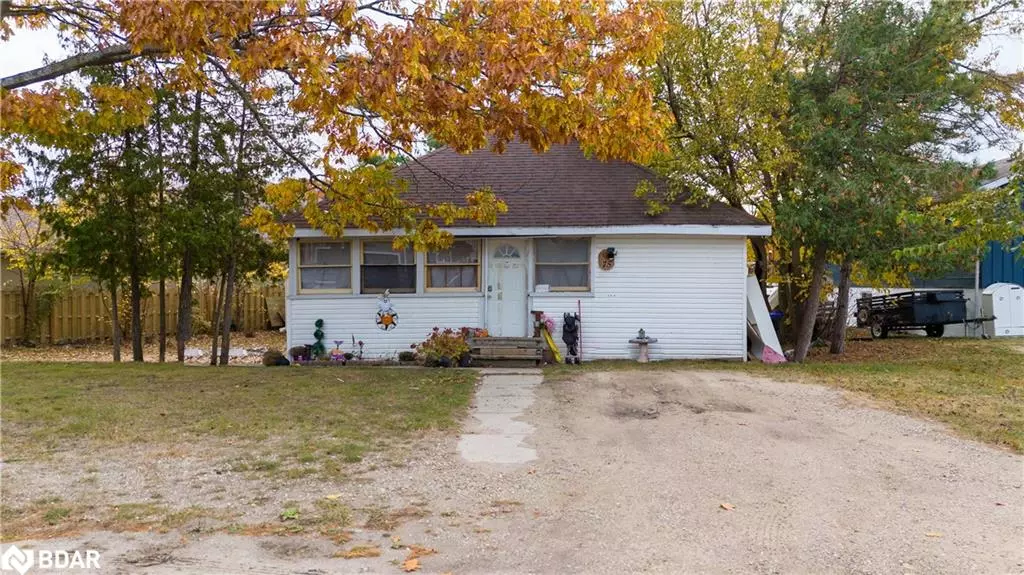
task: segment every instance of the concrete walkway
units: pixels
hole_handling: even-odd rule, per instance
[[[511,369],[493,368],[482,370],[482,382],[478,390],[471,414],[473,421],[468,424],[458,443],[459,454],[466,462],[493,464],[521,464],[537,459],[536,450],[523,444],[534,432],[534,426],[518,420],[535,400],[535,389],[543,380],[541,369]]]

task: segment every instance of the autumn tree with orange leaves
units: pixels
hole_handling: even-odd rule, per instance
[[[341,235],[345,227],[403,230],[405,238],[421,249],[451,241],[438,224],[466,220],[493,223],[506,206],[488,190],[472,190],[461,203],[422,205],[408,201],[386,171],[366,163],[350,170],[351,160],[396,154],[409,158],[429,136],[464,153],[490,145],[498,149],[517,137],[539,150],[574,138],[599,157],[643,161],[659,142],[661,125],[640,70],[653,62],[660,48],[662,18],[654,4],[543,0],[529,2],[429,1],[414,4],[395,0],[304,0],[225,2],[131,0],[18,2],[2,1],[3,35],[8,36],[23,27],[55,26],[76,52],[70,57],[2,79],[4,136],[56,138],[68,121],[66,101],[82,97],[81,87],[50,82],[83,69],[146,58],[159,62],[168,85],[183,91],[221,84],[241,97],[259,126],[266,128],[258,106],[283,85],[292,90],[291,111],[309,118],[311,128],[326,139],[322,154],[315,162],[302,162],[303,182],[285,181],[267,191],[277,210],[301,209],[310,222],[331,235]],[[130,110],[149,101],[145,87],[131,92],[104,95],[115,116],[120,106]],[[18,167],[7,158],[5,180],[15,180]],[[268,210],[255,223],[269,224],[274,216]],[[294,156],[283,142],[280,153]]]

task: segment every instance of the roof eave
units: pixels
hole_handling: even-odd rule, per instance
[[[1008,184],[1010,179],[1008,175],[1000,178],[987,182],[979,186],[979,190],[985,191],[995,189],[1004,186]]]
[[[771,226],[766,224],[676,224],[668,225],[647,224],[643,225],[581,226],[512,226],[476,227],[455,227],[441,228],[457,236],[490,237],[500,236],[504,237],[573,236],[621,235],[646,236],[668,235],[689,236],[752,236],[765,237],[771,235]],[[346,230],[346,237],[389,237],[403,234],[402,230],[371,232],[360,229]],[[308,228],[295,228],[294,237],[301,238],[326,237],[320,230]]]

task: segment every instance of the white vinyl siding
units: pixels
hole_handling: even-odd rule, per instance
[[[481,294],[458,293],[454,294],[393,295],[390,299],[398,315],[397,328],[383,332],[376,324],[377,297],[371,295],[330,297],[317,296],[289,298],[287,315],[289,346],[313,343],[314,321],[324,319],[325,345],[330,349],[334,348],[334,341],[342,341],[342,351],[353,351],[352,338],[364,341],[364,358],[396,359],[398,352],[410,350],[410,345],[423,341],[434,327],[479,327],[483,325],[482,312],[483,298]]]
[[[578,300],[582,307],[582,335],[583,359],[636,359],[636,345],[627,342],[643,327],[648,336],[659,340],[650,345],[651,359],[698,358],[744,359],[746,350],[745,308],[746,240],[741,237],[671,237],[639,238],[598,236],[591,243],[591,266],[595,266],[598,251],[608,247],[616,248],[615,266],[610,271],[594,270],[591,294],[532,294],[530,310],[542,310],[556,321],[554,338],[564,352],[561,335],[563,312],[576,313]]]
[[[636,345],[627,342],[641,328],[658,341],[650,345],[651,359],[714,358],[744,359],[746,348],[746,238],[738,236],[596,236],[590,239],[588,262],[591,286],[588,292],[531,293],[526,309],[543,311],[556,320],[554,339],[565,351],[561,339],[562,313],[576,312],[578,300],[582,305],[583,359],[636,359]],[[420,294],[394,294],[391,300],[399,316],[397,329],[385,332],[376,326],[377,297],[372,294],[298,294],[291,288],[287,304],[288,346],[312,343],[315,319],[324,319],[327,347],[334,348],[333,340],[344,340],[343,351],[352,351],[351,339],[363,340],[365,358],[393,357],[426,337],[433,327],[485,327],[485,287],[480,291],[425,291],[426,258],[420,257],[418,266]],[[616,248],[615,266],[607,271],[597,268],[597,252],[609,247]],[[537,285],[534,253],[527,253],[530,287]],[[487,250],[482,250],[480,286],[487,286]],[[360,285],[359,268],[355,267],[352,280],[356,286]],[[291,265],[294,273],[298,249],[293,248]]]

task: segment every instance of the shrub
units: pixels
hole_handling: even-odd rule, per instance
[[[404,362],[410,362],[415,361],[416,357],[415,352],[411,351],[403,351],[398,354],[399,361]]]
[[[462,332],[449,328],[442,329],[435,327],[425,341],[413,346],[423,357],[431,357],[455,359],[468,352],[470,348]]]
[[[286,366],[290,363],[281,352],[275,349],[270,349],[263,354],[262,362],[264,366]]]

